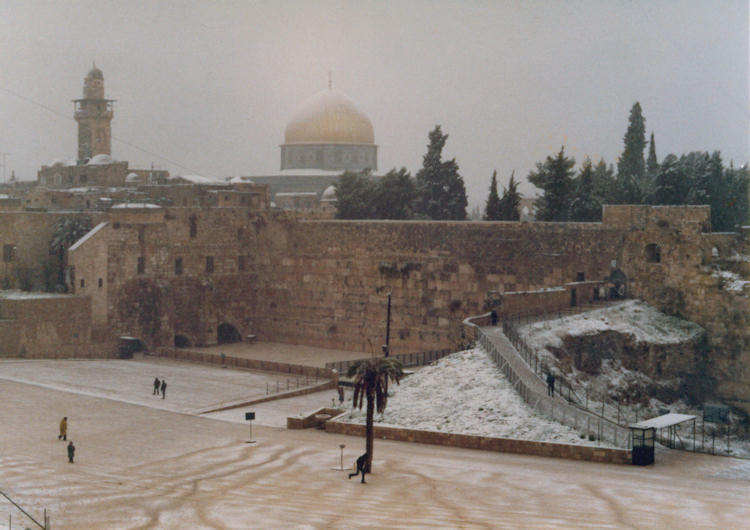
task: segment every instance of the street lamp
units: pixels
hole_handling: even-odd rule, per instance
[[[392,291],[390,287],[386,287],[387,291],[387,310],[386,329],[386,333],[385,344],[381,347],[385,357],[388,357],[390,349],[389,347],[390,331],[391,307],[391,299]]]

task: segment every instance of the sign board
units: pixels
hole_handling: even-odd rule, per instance
[[[245,415],[245,419],[249,421],[250,420],[254,420],[255,418],[255,412],[246,412]]]
[[[704,404],[704,421],[707,422],[724,424],[729,423],[729,407],[721,404]]]

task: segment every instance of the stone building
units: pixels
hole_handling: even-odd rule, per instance
[[[163,181],[168,175],[167,171],[155,169],[129,169],[128,162],[113,160],[111,149],[111,122],[114,116],[113,100],[105,98],[103,72],[94,65],[85,78],[83,88],[83,98],[74,100],[74,117],[78,125],[78,154],[77,161],[56,160],[40,169],[37,176],[37,184],[51,188],[75,188],[89,186],[130,186]]]

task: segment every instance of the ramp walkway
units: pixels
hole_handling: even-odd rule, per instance
[[[555,421],[567,425],[589,437],[616,447],[631,449],[632,443],[630,430],[604,417],[572,405],[558,395],[548,397],[546,384],[534,372],[508,339],[500,327],[479,327],[478,332],[478,344],[487,351],[491,358],[513,385],[524,401],[539,413]]]

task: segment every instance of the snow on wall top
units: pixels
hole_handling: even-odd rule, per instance
[[[74,251],[84,244],[90,238],[108,224],[107,222],[101,222],[92,229],[82,237],[69,248],[69,251]]]

